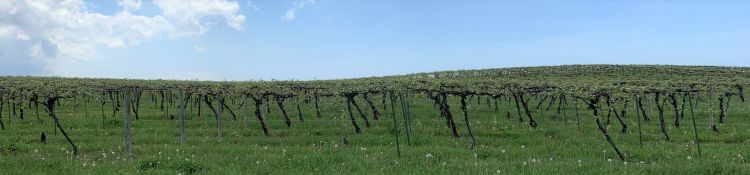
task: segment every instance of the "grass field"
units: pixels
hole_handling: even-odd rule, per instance
[[[69,99],[56,110],[62,124],[73,140],[79,146],[80,154],[77,160],[71,160],[70,147],[59,132],[54,131],[53,123],[40,106],[40,114],[43,124],[38,122],[33,108],[26,107],[25,120],[13,116],[7,105],[3,106],[2,119],[6,128],[0,132],[0,174],[334,174],[745,174],[750,171],[750,113],[747,105],[734,98],[727,121],[719,127],[721,133],[712,133],[708,127],[708,109],[706,101],[699,102],[696,117],[703,156],[698,156],[689,110],[678,129],[673,124],[674,118],[669,108],[665,112],[672,141],[666,142],[659,129],[656,110],[652,111],[652,121],[642,123],[643,143],[640,147],[635,109],[631,107],[626,120],[629,127],[627,134],[619,133],[620,125],[613,116],[609,131],[620,148],[626,155],[626,162],[620,161],[597,129],[591,112],[579,103],[580,126],[576,126],[576,117],[572,105],[568,106],[565,117],[553,111],[535,110],[534,114],[539,123],[538,129],[531,129],[527,123],[520,123],[513,104],[502,100],[498,113],[482,99],[480,105],[474,100],[468,102],[470,123],[479,143],[472,150],[457,98],[451,98],[451,106],[461,137],[453,138],[432,102],[424,96],[415,96],[412,108],[412,128],[408,141],[400,108],[396,110],[399,131],[401,157],[397,156],[390,105],[384,112],[379,99],[374,99],[384,115],[378,120],[374,120],[365,102],[360,102],[372,123],[372,127],[365,127],[359,115],[354,113],[363,131],[360,135],[353,132],[343,98],[324,98],[322,102],[323,118],[315,118],[313,104],[301,104],[305,122],[297,121],[297,109],[291,101],[286,106],[292,120],[291,129],[285,126],[277,106],[273,105],[267,119],[271,136],[264,137],[252,112],[254,107],[250,105],[249,128],[243,128],[242,111],[235,109],[237,121],[226,111],[223,116],[223,137],[217,139],[214,116],[204,104],[201,116],[197,116],[197,109],[187,109],[187,143],[181,146],[178,141],[178,121],[170,119],[146,96],[141,103],[140,120],[133,120],[133,160],[125,161],[123,147],[123,111],[118,111],[114,117],[110,103],[104,106],[106,121],[102,124],[102,116],[97,99],[88,103],[86,113],[82,104],[75,110]],[[49,136],[47,145],[40,143],[40,134],[43,130]],[[714,116],[718,116],[718,108],[714,106]],[[178,110],[173,106],[169,111],[173,113]]]

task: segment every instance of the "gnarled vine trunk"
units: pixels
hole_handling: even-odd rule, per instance
[[[223,109],[223,108],[220,104],[219,106],[215,108],[212,103],[208,96],[209,95],[204,95],[204,101],[206,104],[212,111],[215,115],[216,124],[217,132],[217,137],[220,138],[222,137],[222,133],[221,116]],[[216,95],[216,98],[222,98],[218,95]]]
[[[658,109],[660,123],[660,127],[662,132],[665,137],[665,140],[669,142],[670,138],[667,130],[665,121],[664,116],[664,101],[660,100],[660,95],[662,94],[658,92],[656,93],[655,94],[655,102]]]
[[[598,95],[596,98],[591,100],[589,104],[589,108],[593,110],[593,114],[595,118],[595,121],[600,132],[604,135],[606,140],[618,155],[619,159],[623,161],[625,160],[625,159],[623,155],[620,151],[617,146],[609,135],[604,124],[602,124],[599,114],[599,108],[598,104],[599,98]]]
[[[355,99],[356,95],[347,96],[348,99],[349,97],[349,103],[351,103],[357,110],[363,120],[364,120],[366,127],[371,127],[371,125],[368,118],[364,112],[361,109],[358,104],[357,104]]]
[[[280,109],[285,120],[285,123],[289,129],[291,126],[291,119],[289,118],[287,113],[284,107],[284,103],[285,97],[279,96],[275,96],[276,101],[278,106]]]
[[[537,123],[533,118],[531,112],[528,107],[528,100],[525,100],[523,94],[519,94],[518,97],[522,105],[529,120],[529,124],[532,128],[536,128],[537,127]]]
[[[321,118],[321,114],[319,104],[319,97],[317,93],[314,94],[314,99],[316,111],[316,116],[317,118]]]
[[[445,115],[448,125],[452,132],[452,136],[454,137],[458,137],[459,136],[457,130],[454,118],[453,117],[451,112],[450,111],[450,107],[448,103],[447,94],[443,93],[441,93],[439,99],[442,112]]]
[[[76,159],[78,155],[78,148],[65,131],[60,122],[54,111],[54,107],[56,102],[58,101],[59,97],[50,97],[45,104],[44,104],[49,115],[53,120],[58,130],[62,133],[64,137],[68,142],[71,146],[72,149],[73,159]]]
[[[355,118],[351,109],[351,102],[353,97],[348,96],[346,97],[347,105],[347,111],[348,111],[351,122],[355,129],[356,134],[357,133],[361,133],[361,130],[357,123]]]
[[[679,111],[677,98],[675,93],[670,93],[669,96],[672,106],[672,108],[675,120],[674,121],[675,127],[679,128],[680,124],[680,115]]]
[[[369,98],[367,93],[365,93],[364,92],[363,97],[366,101],[370,107],[372,111],[374,120],[378,120],[379,119],[380,113],[375,105]]]
[[[255,107],[255,112],[254,110],[255,115],[259,122],[261,126],[261,128],[265,136],[269,137],[269,132],[264,121],[265,116],[263,115],[262,111],[263,101],[262,97],[256,97],[252,95],[249,96],[253,99]]]
[[[462,110],[464,115],[464,119],[467,129],[468,133],[472,140],[472,143],[470,148],[473,149],[476,144],[476,139],[473,133],[471,128],[470,123],[468,116],[466,104],[466,100],[465,102],[466,97],[465,95],[461,95],[461,110]]]
[[[643,102],[643,97],[636,97],[636,103],[638,108],[643,116],[642,116],[644,121],[650,121],[650,117],[649,117],[647,112],[644,108]]]

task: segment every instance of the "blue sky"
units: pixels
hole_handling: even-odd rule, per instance
[[[293,79],[306,80],[362,77],[444,70],[572,64],[661,64],[750,66],[750,1],[513,1],[331,1],[327,0],[263,1],[200,0],[196,1],[149,0],[89,1],[70,0],[66,2],[41,0],[33,3],[17,0],[0,2],[0,62],[0,75],[52,75],[57,76],[170,79],[247,80]]]

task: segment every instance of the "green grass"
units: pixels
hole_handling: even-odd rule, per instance
[[[619,133],[620,125],[613,116],[609,131],[628,160],[624,162],[619,160],[596,127],[590,110],[586,110],[579,104],[581,126],[577,128],[572,106],[568,107],[566,121],[552,110],[548,112],[534,111],[539,127],[532,130],[527,123],[519,123],[514,107],[503,101],[500,107],[502,112],[498,113],[484,103],[477,105],[476,100],[469,101],[469,114],[478,145],[473,149],[469,148],[470,142],[456,98],[451,96],[451,106],[461,137],[453,138],[432,102],[423,97],[415,98],[412,106],[413,128],[409,144],[403,131],[403,119],[398,109],[401,156],[397,155],[391,115],[384,115],[378,120],[374,120],[365,101],[358,102],[368,114],[373,126],[367,129],[355,110],[355,115],[363,131],[360,135],[353,132],[343,99],[325,99],[322,104],[323,118],[315,118],[313,104],[302,104],[305,122],[298,121],[296,108],[290,100],[286,107],[293,122],[291,128],[286,128],[277,106],[273,106],[271,114],[267,116],[271,137],[264,137],[254,116],[249,116],[250,128],[243,128],[241,111],[236,111],[239,119],[235,122],[227,111],[223,117],[223,138],[217,138],[214,118],[204,104],[201,116],[196,116],[197,110],[187,110],[187,144],[178,144],[178,121],[169,119],[145,96],[140,111],[141,119],[133,122],[133,160],[124,161],[122,117],[121,110],[112,118],[111,104],[105,105],[106,122],[103,127],[99,107],[92,101],[86,118],[81,106],[75,111],[69,101],[57,110],[63,126],[79,147],[80,154],[77,160],[71,160],[70,147],[59,132],[55,134],[52,122],[43,111],[41,117],[44,123],[40,126],[32,109],[26,109],[25,121],[9,117],[7,103],[3,108],[2,119],[6,126],[0,133],[0,174],[328,174],[619,174],[741,174],[750,172],[750,124],[748,105],[733,101],[727,122],[719,126],[721,133],[713,133],[707,128],[708,114],[706,103],[701,103],[697,112],[698,127],[703,156],[699,156],[693,138],[693,127],[687,112],[681,127],[675,128],[671,111],[665,111],[672,140],[665,143],[658,126],[658,120],[654,111],[651,122],[643,123],[644,144],[640,146],[635,114],[632,107],[626,119],[630,128],[626,134]],[[48,136],[48,144],[44,145],[39,142],[39,135],[43,130]],[[386,112],[378,102],[382,114],[390,114],[390,105]],[[714,102],[714,113],[718,118],[718,110]],[[512,117],[506,118],[506,110],[510,110]],[[344,137],[348,138],[350,144],[343,144]],[[170,112],[178,111],[173,107]]]

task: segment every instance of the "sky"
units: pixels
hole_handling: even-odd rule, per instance
[[[0,0],[0,75],[13,75],[126,78],[136,79],[225,80],[306,80],[366,77],[446,70],[577,64],[652,64],[750,66],[750,1],[624,1],[571,1],[471,0],[467,1],[429,0],[400,1],[392,0],[267,0],[7,0]]]

